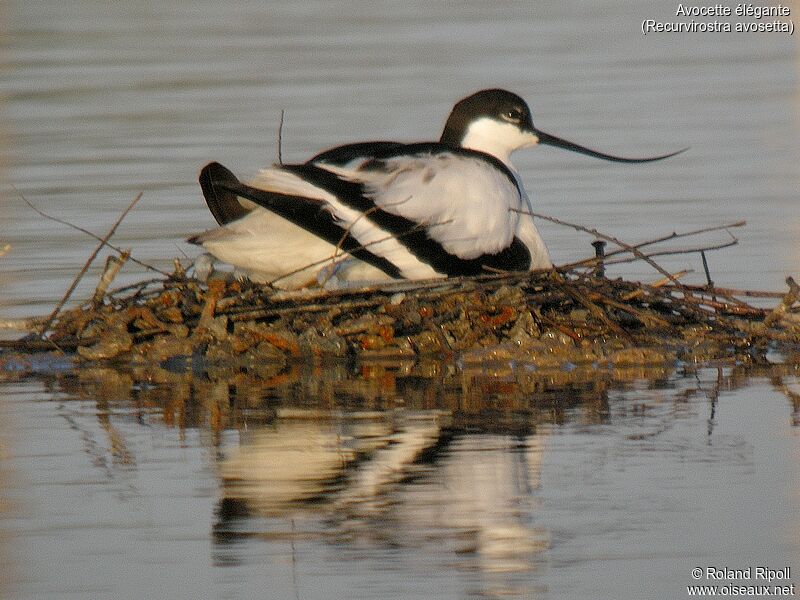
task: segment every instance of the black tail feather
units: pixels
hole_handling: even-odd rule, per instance
[[[238,183],[238,180],[232,172],[217,162],[211,162],[200,171],[199,180],[201,188],[209,209],[219,225],[224,225],[239,219],[248,214],[249,210],[243,207],[239,201],[237,195],[225,188],[222,184],[233,182]]]
[[[223,225],[235,219],[224,220],[235,212],[234,202],[245,215],[249,212],[241,206],[237,198],[246,198],[333,245],[338,246],[345,252],[364,262],[377,268],[393,278],[402,278],[399,269],[389,261],[372,253],[351,236],[348,231],[336,222],[333,216],[320,201],[258,189],[240,182],[231,171],[218,163],[210,163],[200,173],[200,183],[210,209],[219,223]],[[186,240],[190,243],[201,243],[200,236],[194,236]]]

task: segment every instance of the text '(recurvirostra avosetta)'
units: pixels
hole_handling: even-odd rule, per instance
[[[663,21],[651,18],[642,20],[641,29],[643,34],[654,33],[786,33],[790,35],[794,34],[794,24],[791,18],[791,7],[782,4],[769,6],[741,3],[734,6],[723,4],[688,6],[679,2],[675,11],[675,17],[688,17],[692,20],[674,21]],[[729,19],[717,19],[721,17]]]

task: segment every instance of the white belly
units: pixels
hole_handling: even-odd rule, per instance
[[[246,272],[249,278],[260,283],[273,283],[277,288],[288,289],[299,287],[314,279],[320,270],[331,265],[333,261],[348,256],[333,245],[311,234],[290,222],[264,209],[258,208],[241,219],[202,235],[200,240],[204,248],[218,259]],[[341,280],[381,280],[388,279],[387,275],[378,269],[360,261],[352,261],[344,271],[337,274]]]

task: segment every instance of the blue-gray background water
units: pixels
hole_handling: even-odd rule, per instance
[[[4,383],[0,398],[0,476],[5,493],[0,496],[0,595],[19,598],[148,597],[370,598],[441,597],[683,597],[693,566],[798,568],[797,376],[792,366],[740,375],[735,368],[694,370],[681,364],[668,372],[645,372],[558,393],[543,406],[539,387],[525,384],[524,368],[470,378],[441,366],[379,375],[359,371],[302,373],[257,390],[259,419],[215,415],[214,393],[188,376],[145,382],[143,374],[64,374]],[[678,2],[281,2],[7,2],[0,10],[4,42],[0,83],[1,246],[12,245],[0,262],[0,320],[48,313],[95,246],[94,239],[34,214],[20,196],[53,215],[103,235],[138,191],[145,194],[113,239],[160,269],[198,253],[182,239],[214,225],[195,183],[200,166],[217,159],[245,178],[277,158],[277,132],[283,109],[282,159],[298,162],[331,145],[364,139],[435,140],[454,101],[483,87],[506,87],[527,98],[540,128],[598,149],[634,157],[692,147],[671,160],[639,166],[611,164],[549,148],[535,148],[514,157],[537,211],[635,241],[683,230],[747,219],[738,246],[708,254],[712,278],[721,286],[781,289],[800,261],[800,110],[797,37],[779,33],[640,33],[642,19],[674,20]],[[557,263],[587,256],[591,237],[544,222],[539,227]],[[488,401],[504,416],[501,424],[459,421],[471,402]],[[705,281],[698,255],[664,258],[667,269],[694,269],[688,280]],[[614,272],[641,279],[659,278],[649,267],[634,263]],[[277,484],[267,467],[276,463],[299,465]],[[78,301],[90,294],[98,275],[93,269],[74,294]],[[151,388],[184,402],[178,416]],[[131,281],[147,275],[129,264],[119,281]],[[300,494],[293,486],[304,477],[310,488]],[[722,232],[707,243],[730,239]]]

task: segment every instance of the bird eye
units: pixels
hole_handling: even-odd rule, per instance
[[[507,111],[502,114],[502,117],[506,120],[513,123],[518,123],[522,122],[523,118],[523,111],[517,108],[515,108]]]

